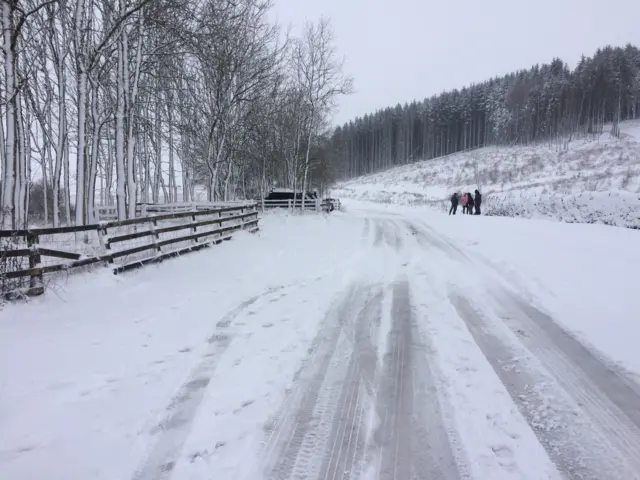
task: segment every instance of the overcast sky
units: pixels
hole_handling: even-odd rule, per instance
[[[338,50],[345,59],[345,71],[354,78],[355,93],[341,99],[334,121],[340,124],[380,108],[424,98],[443,91],[457,88],[539,63],[548,63],[556,55],[574,68],[581,54],[592,55],[598,47],[608,45],[623,46],[628,42],[640,47],[640,0],[524,0],[379,0],[276,0],[273,15],[282,26],[291,24],[297,29],[306,19],[315,20],[323,14],[331,18]]]

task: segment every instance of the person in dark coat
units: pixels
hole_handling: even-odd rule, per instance
[[[472,214],[473,212],[474,205],[474,201],[473,197],[469,191],[467,194],[468,199],[467,204],[467,214]]]
[[[456,213],[459,201],[457,193],[454,193],[451,198],[451,207],[449,211],[449,215],[453,214],[454,216]]]
[[[480,216],[481,212],[481,206],[482,198],[481,194],[477,188],[475,191],[475,197],[474,201],[475,205],[475,214]]]

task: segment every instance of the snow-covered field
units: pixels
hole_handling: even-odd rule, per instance
[[[240,233],[229,243],[121,276],[96,271],[70,277],[66,283],[27,303],[6,305],[0,313],[0,477],[10,479],[246,479],[276,478],[451,479],[634,479],[640,471],[640,354],[637,349],[639,300],[634,280],[640,260],[640,231],[599,226],[492,217],[450,217],[429,209],[346,200],[345,211],[326,215],[266,215],[257,234]]]
[[[447,211],[452,192],[474,192],[479,182],[484,195],[484,211],[490,215],[547,218],[569,222],[598,223],[640,228],[640,120],[621,123],[621,137],[616,139],[609,134],[610,128],[606,126],[602,135],[574,140],[561,146],[544,144],[531,146],[503,147],[489,147],[399,167],[338,184],[332,192],[332,196],[404,205],[428,205],[439,211]]]

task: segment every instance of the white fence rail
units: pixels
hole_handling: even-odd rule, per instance
[[[294,201],[291,199],[289,200],[258,200],[257,203],[262,210],[275,209],[287,209],[288,211],[299,210],[305,210],[317,212],[321,212],[323,208],[322,199],[305,199],[304,201],[300,199]]]
[[[162,203],[158,204],[148,203],[137,204],[136,209],[136,218],[143,217],[154,214],[165,213],[176,213],[191,212],[229,207],[236,207],[241,208],[246,207],[255,206],[256,202],[252,201],[233,201],[229,202],[192,202]],[[113,221],[117,220],[117,207],[113,205],[99,206],[95,207],[95,215],[96,221]]]

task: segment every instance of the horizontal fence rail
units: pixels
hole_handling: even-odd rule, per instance
[[[108,221],[89,225],[53,228],[39,228],[19,230],[0,230],[0,288],[3,295],[14,293],[36,295],[44,292],[43,276],[99,263],[111,265],[115,274],[229,240],[234,232],[239,230],[258,231],[258,210],[255,202],[205,209],[191,209],[184,211],[165,209],[161,213],[120,221]]]
[[[166,204],[140,203],[136,205],[136,217],[145,217],[151,214],[160,213],[176,213],[203,210],[210,210],[232,206],[239,207],[247,207],[255,204],[255,202],[249,201],[237,201],[235,202],[186,202],[170,203]],[[118,216],[116,205],[107,205],[105,206],[98,206],[94,208],[95,218],[99,221],[116,221]]]
[[[262,210],[279,209],[287,209],[288,211],[301,210],[305,210],[317,212],[326,211],[331,211],[335,209],[340,209],[340,201],[335,199],[310,199],[308,198],[304,200],[300,199],[292,200],[294,199],[271,200],[263,199],[255,201]]]

